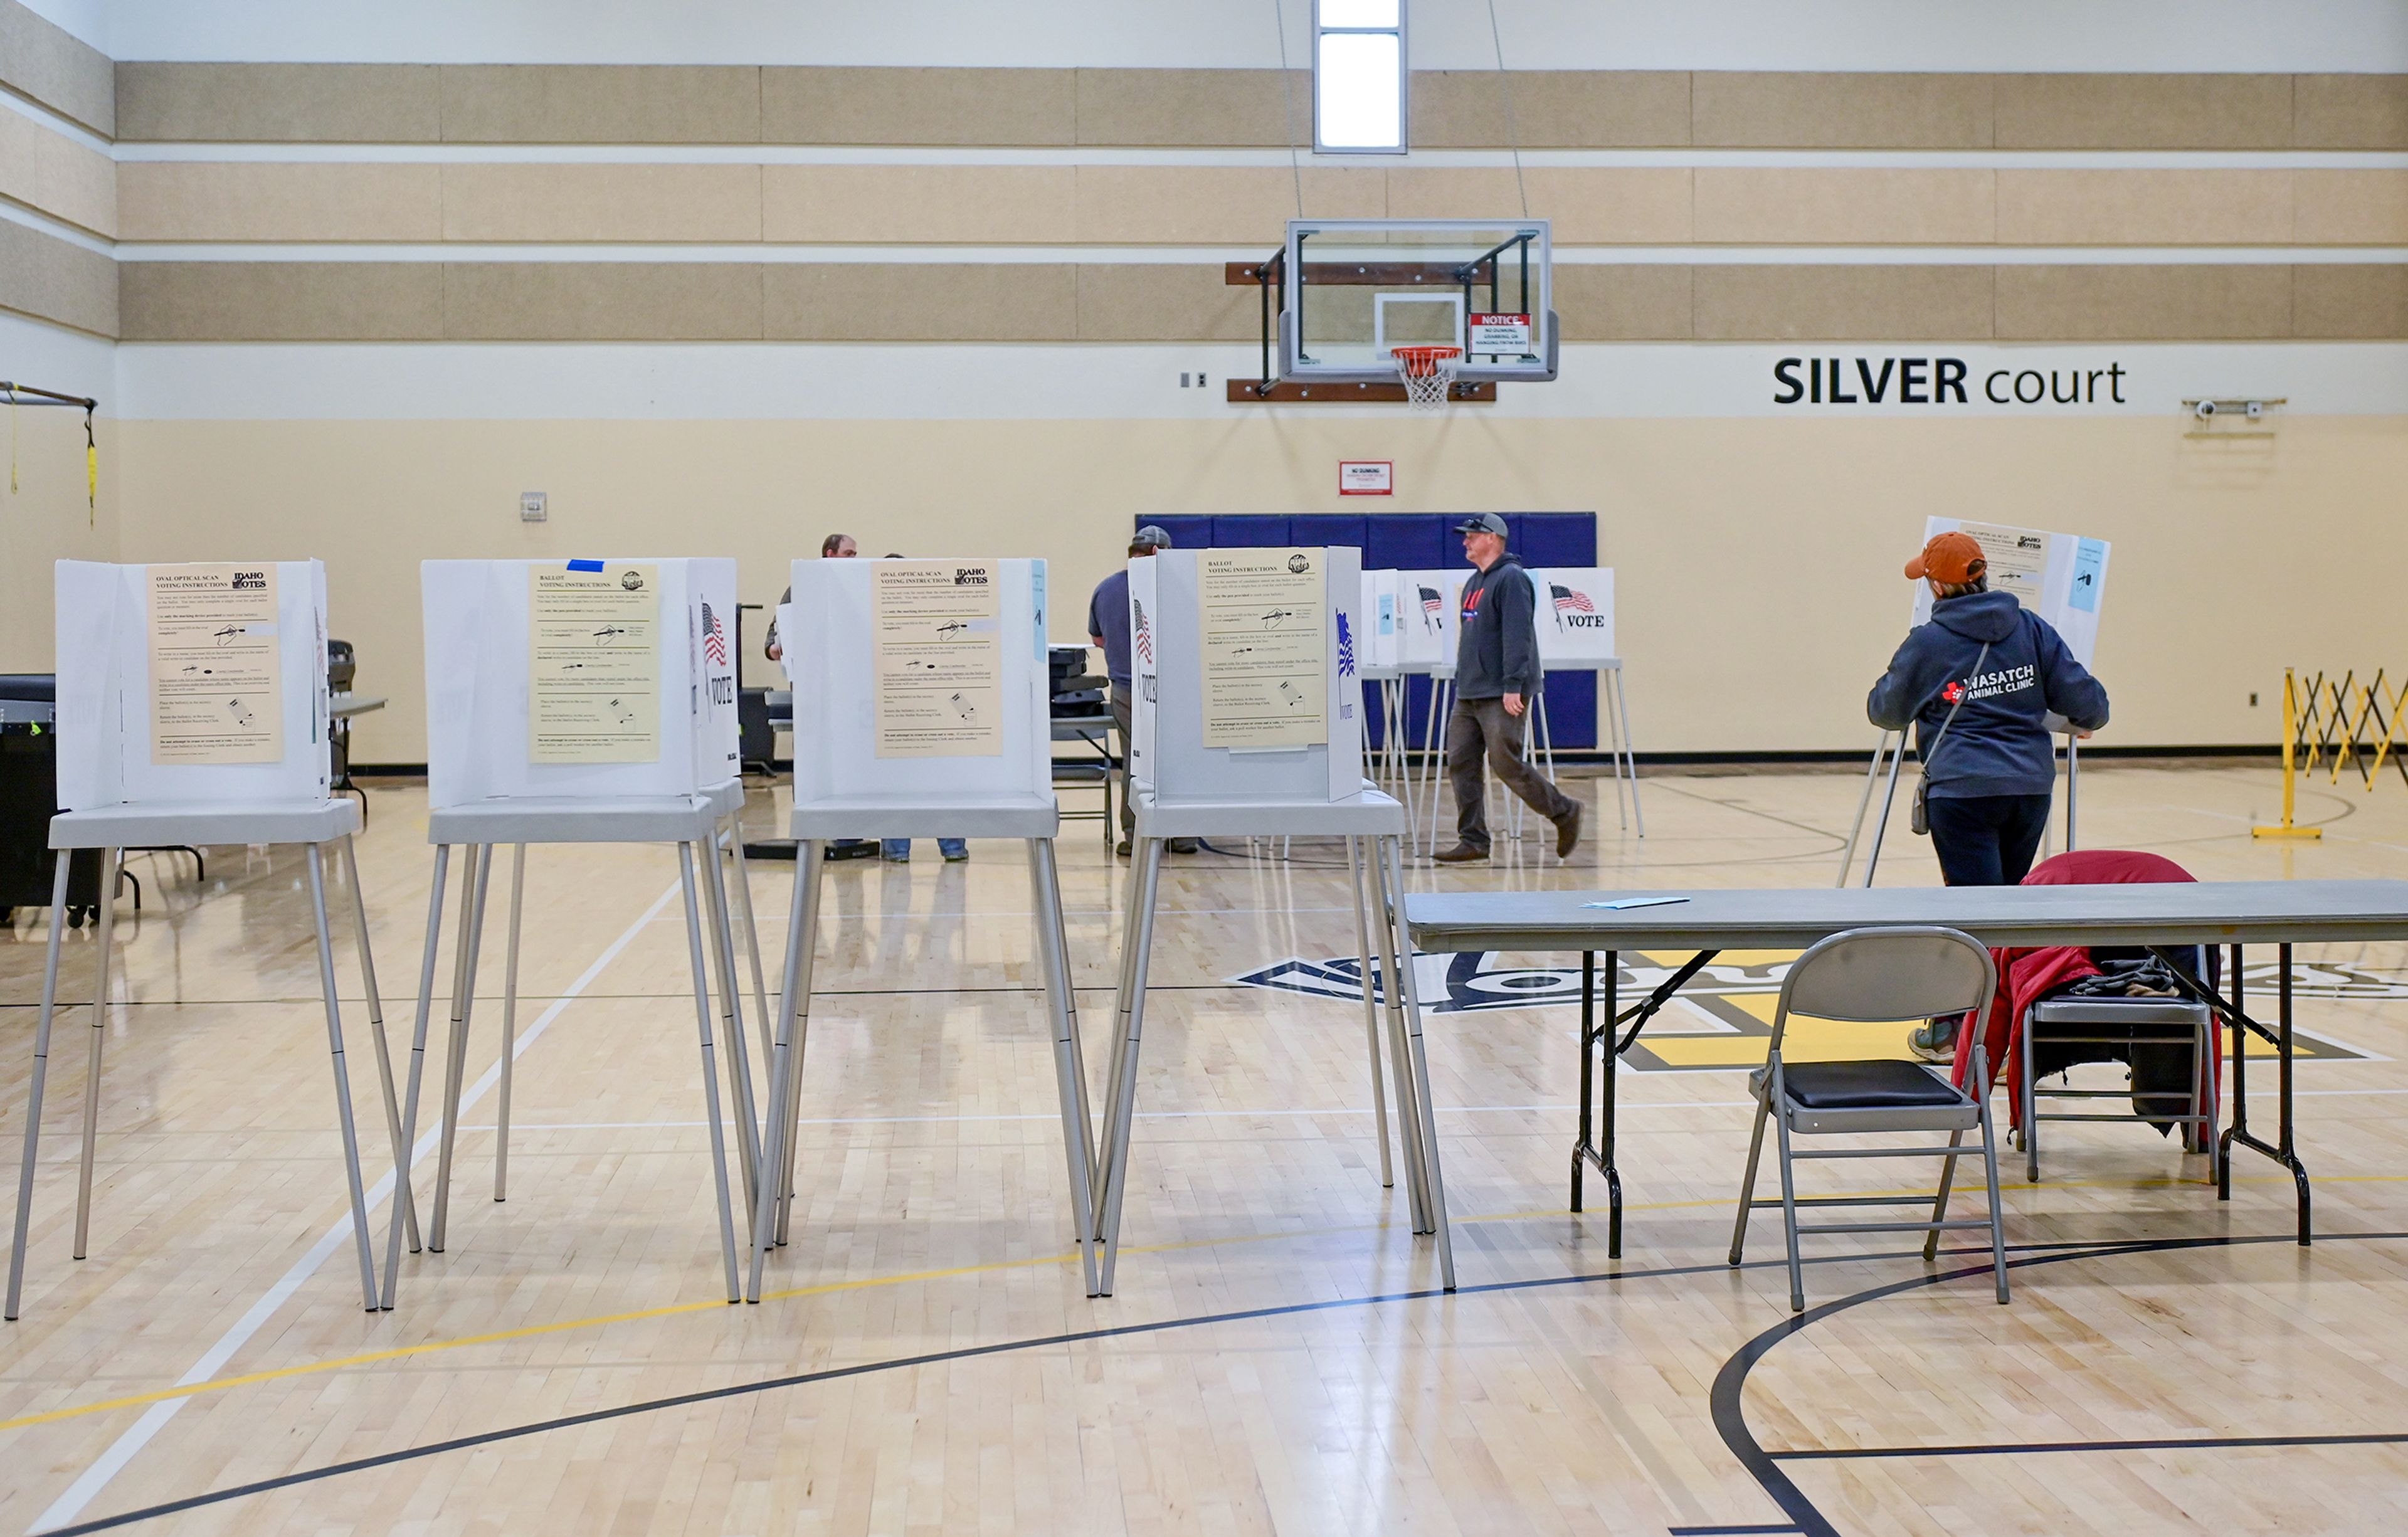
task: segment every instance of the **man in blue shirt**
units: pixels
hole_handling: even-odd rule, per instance
[[[1121,763],[1128,763],[1133,709],[1131,616],[1126,568],[1104,578],[1092,595],[1087,625],[1091,643],[1103,653],[1110,685],[1110,710],[1118,737]],[[1139,527],[1126,552],[1129,559],[1150,557],[1159,550],[1172,547],[1170,536],[1156,524]],[[1125,779],[1120,813],[1121,836],[1115,851],[1124,857],[1131,853],[1135,819]],[[1169,853],[1196,853],[1199,845],[1194,839],[1168,840]]]

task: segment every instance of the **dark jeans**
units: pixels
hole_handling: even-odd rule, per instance
[[[1927,803],[1931,840],[1947,885],[2003,885],[2019,883],[2029,870],[2048,820],[2052,797],[2050,794],[1959,797],[1932,797]]]
[[[1492,841],[1486,821],[1484,759],[1512,791],[1551,821],[1558,820],[1571,812],[1573,803],[1520,756],[1526,718],[1507,715],[1501,698],[1456,698],[1448,725],[1446,764],[1457,807],[1458,836],[1463,844],[1485,851]]]
[[[1110,690],[1109,706],[1118,740],[1119,755],[1125,769],[1129,761],[1129,751],[1133,731],[1133,703],[1130,696],[1115,683]],[[1124,840],[1133,839],[1135,823],[1130,781],[1125,771],[1122,780],[1122,797],[1118,812],[1121,834]]]

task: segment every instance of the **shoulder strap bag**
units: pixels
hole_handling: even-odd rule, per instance
[[[1910,828],[1916,836],[1928,836],[1929,832],[1928,807],[1929,768],[1937,749],[1948,733],[1971,689],[1969,685],[1965,695],[1960,695],[1931,742],[1920,750],[1922,765],[1911,808]],[[1990,646],[1985,642],[1970,677],[1977,678],[1981,675]]]

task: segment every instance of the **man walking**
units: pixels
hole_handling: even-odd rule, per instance
[[[1133,671],[1128,574],[1125,567],[1104,579],[1092,594],[1087,624],[1091,643],[1102,652],[1111,686],[1109,706],[1118,740],[1122,765],[1129,764],[1133,725]],[[1172,545],[1170,536],[1156,524],[1139,527],[1126,552],[1129,559],[1148,557]],[[1125,776],[1117,854],[1125,857],[1131,853],[1135,821],[1129,782]],[[1169,853],[1190,854],[1198,851],[1195,839],[1172,839],[1167,844]]]
[[[1458,844],[1433,856],[1441,863],[1468,863],[1486,860],[1490,851],[1484,758],[1507,786],[1555,826],[1557,858],[1567,857],[1578,841],[1583,810],[1531,768],[1521,754],[1525,714],[1543,684],[1535,627],[1535,592],[1528,574],[1507,548],[1507,524],[1499,514],[1483,512],[1456,525],[1468,561],[1479,569],[1464,585],[1461,601],[1455,702],[1448,726],[1447,768],[1457,806]]]

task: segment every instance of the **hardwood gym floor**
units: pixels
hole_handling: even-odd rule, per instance
[[[1354,933],[1334,848],[1173,860],[1166,880],[1118,1296],[1081,1296],[1018,846],[979,843],[955,866],[922,842],[911,864],[833,868],[805,1091],[796,1229],[759,1307],[724,1303],[675,864],[666,849],[544,849],[531,855],[508,1203],[491,1196],[503,881],[490,919],[449,1253],[404,1257],[398,1309],[364,1314],[351,1255],[300,859],[213,849],[206,885],[174,856],[137,856],[146,910],[118,924],[126,970],[110,1014],[91,1258],[69,1259],[87,1010],[60,1016],[22,1320],[0,1327],[0,1531],[929,1533],[2220,1532],[2397,1530],[2408,1478],[2408,956],[2400,945],[2302,952],[2302,1154],[2315,1182],[2317,1245],[2294,1246],[2288,1176],[2247,1155],[2222,1206],[2196,1159],[2141,1127],[2054,1128],[2038,1187],[2009,1167],[2014,1303],[1998,1308],[1983,1271],[1823,1239],[1802,1323],[1788,1313],[1776,1219],[1758,1219],[1746,1271],[1722,1264],[1745,1140],[1746,999],[1763,999],[1766,957],[1742,957],[1632,1056],[1624,1085],[1627,1254],[1607,1261],[1603,1215],[1564,1210],[1576,1058],[1570,1001],[1543,956],[1457,963],[1449,1011],[1428,1027],[1462,1292],[1438,1297],[1434,1257],[1379,1178],[1359,1006],[1286,963],[1351,955]],[[1616,833],[1610,784],[1589,784],[1591,840],[1566,869],[1530,855],[1414,878],[1423,886],[1828,884],[1861,780],[1850,773],[1666,774],[1647,781],[1648,839]],[[2321,844],[2253,843],[2275,804],[2272,768],[2092,766],[2084,783],[2085,842],[2158,850],[2207,879],[2400,875],[2408,862],[2408,793],[2318,787],[2302,797]],[[430,873],[422,788],[380,788],[360,849],[391,1035],[406,1041]],[[1090,1069],[1103,1070],[1124,867],[1078,822],[1061,846]],[[14,1169],[46,931],[22,912],[0,963],[0,1143]],[[346,1013],[370,1184],[390,1167],[362,1009]],[[781,954],[792,866],[753,866],[766,955]],[[1884,883],[1935,881],[1928,849],[1898,831]],[[61,992],[89,999],[91,930],[70,931]],[[752,832],[770,835],[780,797],[755,790]]]

